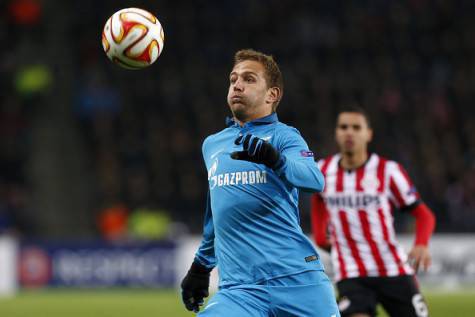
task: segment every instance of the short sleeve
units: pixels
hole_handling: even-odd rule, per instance
[[[398,163],[394,162],[389,162],[388,165],[389,179],[390,199],[399,209],[403,209],[412,205],[420,201],[420,196],[417,190],[405,169]]]

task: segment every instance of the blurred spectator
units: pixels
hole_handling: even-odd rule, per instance
[[[41,17],[41,13],[42,9],[40,3],[35,0],[14,0],[10,1],[8,10],[11,17],[16,24],[23,25],[34,25],[38,23]]]
[[[147,208],[138,208],[131,213],[129,220],[129,230],[130,238],[137,240],[158,240],[166,238],[169,233],[170,227],[170,219],[167,214],[163,210]]]
[[[29,97],[33,95],[45,92],[49,87],[52,80],[50,71],[46,65],[38,64],[40,65],[29,65],[23,68],[16,74],[15,83],[16,89],[19,94],[25,97]]]
[[[142,240],[146,241],[163,239],[169,237],[174,234],[175,227],[172,223],[168,213],[161,209],[140,207],[131,211],[123,204],[117,203],[105,208],[98,213],[97,220],[97,225],[102,238],[112,242],[121,242],[133,240]],[[2,217],[0,217],[0,226],[2,223]],[[0,208],[0,216],[2,215]]]
[[[127,208],[122,204],[115,204],[102,210],[101,210],[98,216],[97,222],[100,233],[103,238],[110,241],[122,241],[128,239],[128,222],[129,212]]]

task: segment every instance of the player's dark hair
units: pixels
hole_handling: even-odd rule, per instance
[[[269,88],[271,87],[275,87],[279,88],[281,93],[279,100],[273,104],[273,111],[275,111],[279,103],[282,98],[284,87],[283,81],[283,77],[278,65],[274,59],[271,55],[267,55],[261,52],[256,51],[252,49],[239,50],[239,51],[235,53],[234,60],[234,65],[247,60],[256,61],[262,64],[265,70],[266,82]]]
[[[365,119],[367,123],[368,127],[371,127],[371,123],[370,118],[368,114],[365,109],[357,105],[349,105],[351,106],[347,106],[340,108],[337,114],[337,118],[342,113],[357,113],[363,116]]]

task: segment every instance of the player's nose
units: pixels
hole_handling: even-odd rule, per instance
[[[346,131],[346,135],[351,136],[353,136],[355,134],[355,130],[350,128],[351,129],[347,129]]]
[[[242,91],[244,87],[242,80],[238,79],[234,84],[233,89],[236,91]]]

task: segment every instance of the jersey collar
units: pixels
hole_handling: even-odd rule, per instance
[[[342,159],[340,154],[338,154],[338,168],[341,168],[345,171],[350,172],[355,171],[359,169],[364,168],[371,159],[373,157],[373,153],[369,152],[368,151],[368,155],[366,160],[360,165],[352,169],[346,169],[342,167],[341,163],[341,159]]]
[[[278,118],[277,113],[273,112],[273,113],[264,117],[259,118],[245,123],[244,126],[249,126],[262,125],[271,124],[277,122],[278,122]],[[226,120],[226,124],[228,127],[233,126],[239,126],[239,124],[231,117],[227,117]]]

